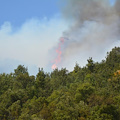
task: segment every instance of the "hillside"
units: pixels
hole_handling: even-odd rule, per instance
[[[36,76],[30,76],[27,69],[24,66],[20,65],[14,70],[14,73],[8,74],[0,74],[0,120],[120,120],[120,47],[115,47],[111,51],[107,53],[106,59],[100,62],[94,62],[92,58],[87,59],[88,62],[85,67],[81,68],[78,64],[76,64],[73,71],[69,72],[64,68],[60,70],[56,69],[50,73],[46,73],[43,69],[39,69],[39,70]]]

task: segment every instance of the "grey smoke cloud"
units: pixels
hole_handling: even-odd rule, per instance
[[[68,64],[75,64],[76,60],[82,66],[85,62],[87,58],[92,57],[97,61],[98,61],[102,60],[105,56],[107,51],[112,47],[114,47],[114,45],[118,45],[120,38],[120,1],[118,0],[116,2],[114,6],[111,6],[109,0],[66,0],[66,5],[64,9],[63,10],[63,15],[65,19],[71,23],[70,28],[66,31],[64,31],[63,36],[69,38],[69,40],[65,41],[65,46],[62,53],[63,67],[65,67],[67,63]]]

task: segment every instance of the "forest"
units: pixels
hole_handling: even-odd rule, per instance
[[[88,58],[87,63],[84,67],[80,67],[76,62],[76,64],[73,71],[69,72],[66,68],[58,69],[53,70],[51,73],[48,73],[43,70],[43,68],[39,68],[38,72],[36,76],[32,75],[29,75],[27,67],[20,65],[14,70],[14,72],[9,74],[3,73],[0,74],[0,120],[120,120],[120,47],[115,47],[109,52],[107,52],[106,58],[100,62],[94,62],[93,58]]]

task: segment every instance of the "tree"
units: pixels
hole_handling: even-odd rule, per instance
[[[15,74],[14,72],[15,76],[22,74],[28,73],[28,69],[23,66],[25,65],[20,65],[17,67],[18,68],[14,70]]]
[[[83,83],[85,84],[80,85],[77,90],[76,93],[75,97],[77,102],[77,103],[82,100],[85,102],[87,102],[88,97],[93,93],[95,88],[88,83]]]
[[[9,118],[10,120],[13,119],[18,119],[19,115],[20,117],[21,109],[20,100],[19,100],[15,102],[8,108],[9,112]]]
[[[39,69],[39,71],[37,75],[35,83],[37,88],[39,87],[43,89],[44,89],[45,85],[45,78],[46,76],[43,70],[44,69]]]
[[[94,71],[94,65],[95,67],[94,62],[92,59],[93,58],[90,58],[86,61],[88,61],[87,66],[89,71],[92,72]]]

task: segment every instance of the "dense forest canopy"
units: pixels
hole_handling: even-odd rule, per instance
[[[60,70],[56,69],[50,73],[46,73],[43,69],[39,69],[39,70],[36,76],[30,76],[26,67],[19,65],[14,71],[14,73],[6,74],[4,73],[0,74],[0,120],[120,120],[120,47],[115,47],[111,51],[107,53],[106,59],[100,62],[101,63],[95,62],[91,57],[87,60],[88,62],[85,67],[81,68],[78,64],[75,65],[74,70],[70,72],[64,68]]]

